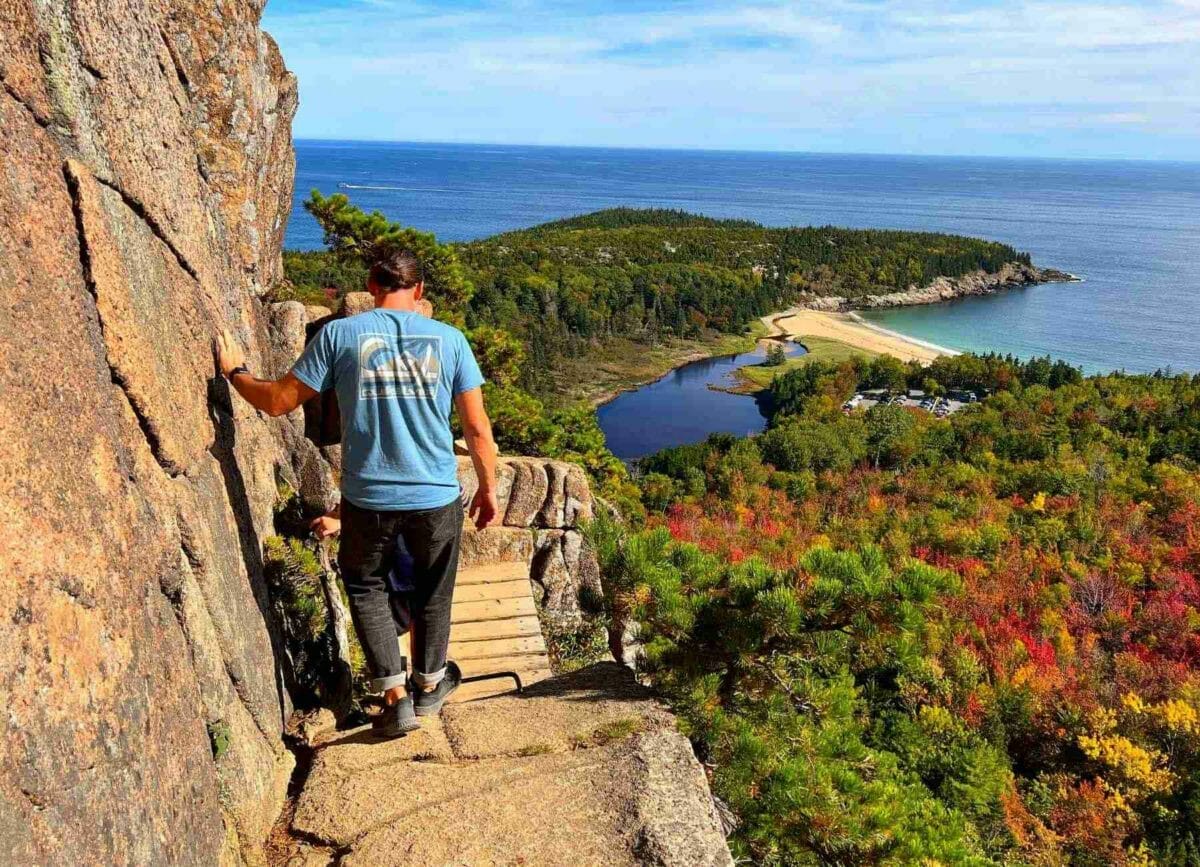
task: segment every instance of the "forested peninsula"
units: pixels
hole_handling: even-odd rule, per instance
[[[948,234],[826,227],[770,228],[745,220],[716,219],[674,210],[615,208],[447,247],[453,250],[473,291],[465,311],[467,325],[501,328],[522,343],[529,363],[523,366],[520,385],[539,396],[590,399],[657,376],[688,359],[750,348],[747,331],[764,314],[799,304],[831,309],[892,303],[922,303],[934,293],[939,299],[1070,277],[1034,267],[1028,254],[996,242]],[[361,288],[364,271],[327,252],[285,252],[284,263],[295,293],[312,298]]]

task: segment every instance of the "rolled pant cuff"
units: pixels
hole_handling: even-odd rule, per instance
[[[444,666],[439,670],[429,674],[414,671],[413,676],[414,685],[424,689],[435,689],[444,677],[446,672],[446,667]]]
[[[380,678],[375,678],[371,680],[371,686],[374,691],[381,692],[386,691],[399,686],[404,686],[406,682],[406,674],[402,674],[392,675]]]

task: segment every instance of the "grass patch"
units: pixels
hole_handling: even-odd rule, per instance
[[[655,380],[682,364],[703,358],[751,351],[759,338],[766,334],[766,328],[757,318],[744,333],[735,335],[716,332],[701,339],[667,339],[653,346],[619,336],[608,339],[573,357],[556,359],[554,369],[547,372],[550,380],[550,391],[571,400],[595,402],[614,394]]]
[[[837,364],[857,357],[868,359],[876,357],[878,353],[858,348],[844,342],[827,338],[812,336],[806,336],[796,339],[809,350],[801,356],[789,358],[781,365],[771,366],[760,364],[750,365],[739,368],[735,373],[739,386],[734,390],[750,393],[768,388],[775,377],[814,361],[827,362]]]
[[[628,717],[612,721],[601,726],[586,734],[578,734],[572,737],[571,743],[574,748],[601,746],[626,738],[643,730],[645,726],[645,720],[640,717]]]
[[[525,746],[517,750],[515,754],[520,757],[529,757],[547,754],[552,752],[553,748],[550,744],[538,743]]]
[[[232,740],[232,730],[228,723],[223,720],[218,720],[207,724],[207,728],[213,759],[219,761],[228,750]]]
[[[543,607],[537,606],[552,670],[557,674],[572,672],[610,658],[606,628],[603,623],[587,617],[579,624],[561,622],[557,618],[546,616]]]

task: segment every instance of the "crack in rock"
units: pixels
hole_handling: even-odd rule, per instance
[[[39,113],[24,99],[15,90],[7,81],[0,81],[3,86],[4,92],[28,112],[31,117],[37,125],[44,129],[50,128],[51,124],[50,120]]]
[[[159,34],[161,38],[174,67],[175,75],[187,94],[190,96],[191,88],[190,81],[176,52],[173,44],[163,28],[159,27]]]
[[[119,195],[126,206],[140,219],[144,222],[151,231],[168,249],[172,254],[181,268],[198,283],[201,283],[198,273],[169,238],[166,232],[144,204],[129,194],[113,181],[96,175],[96,181]]]
[[[105,358],[111,381],[123,392],[155,460],[170,477],[175,478],[183,474],[183,469],[165,455],[159,435],[153,423],[132,395],[129,383],[108,356],[104,322],[99,310],[98,290],[94,278],[91,257],[85,230],[80,183],[68,165],[64,165],[63,175],[70,194],[80,252],[80,260],[86,288],[95,306],[102,339],[105,345]]]

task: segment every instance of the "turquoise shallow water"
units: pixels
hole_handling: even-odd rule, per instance
[[[929,307],[875,311],[863,314],[876,324],[952,348],[1062,357],[1092,372],[1115,369],[1146,371],[1166,367],[1200,372],[1200,283],[1195,262],[1200,256],[1200,163],[1168,163],[672,151],[301,141],[297,143],[297,209],[288,228],[288,246],[311,249],[321,245],[320,230],[298,204],[314,186],[329,194],[344,182],[353,202],[450,240],[470,239],[555,218],[618,205],[675,207],[713,215],[749,218],[771,225],[819,224],[947,231],[1002,240],[1031,253],[1035,262],[1082,275],[1085,283],[1055,284]]]

